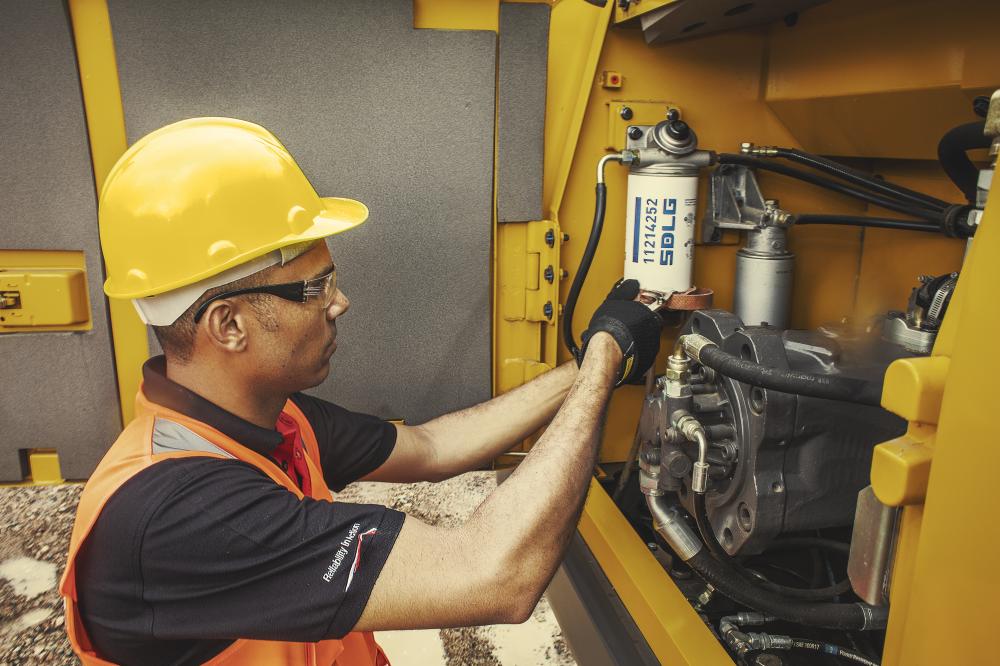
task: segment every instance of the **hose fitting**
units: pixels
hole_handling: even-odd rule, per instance
[[[679,337],[675,347],[675,354],[681,353],[685,354],[694,361],[701,362],[700,356],[703,349],[710,346],[717,346],[715,343],[704,336],[697,334],[688,334]]]
[[[703,547],[702,543],[685,521],[676,508],[667,506],[664,497],[658,495],[646,494],[647,503],[653,522],[653,529],[660,534],[671,548],[682,560],[687,561],[699,553]]]
[[[679,410],[672,415],[672,425],[678,430],[690,441],[696,442],[698,446],[698,460],[693,465],[691,487],[693,492],[703,494],[707,489],[709,466],[707,460],[709,443],[704,426],[692,415],[682,410]]]

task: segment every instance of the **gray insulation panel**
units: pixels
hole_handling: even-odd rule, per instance
[[[214,2],[131,2],[111,0],[110,9],[119,66],[129,143],[165,124],[193,116],[224,115],[256,122],[271,130],[287,146],[321,195],[349,196],[363,201],[372,209],[369,223],[330,240],[342,288],[351,300],[351,309],[339,322],[339,345],[329,380],[310,392],[351,409],[416,422],[487,399],[491,393],[490,263],[496,34],[485,31],[413,30],[412,0],[368,2],[281,2],[233,0]]]
[[[0,334],[0,482],[21,480],[18,449],[51,448],[58,452],[64,477],[80,479],[89,475],[120,429],[120,412],[105,302],[102,292],[103,270],[99,252],[94,184],[73,42],[64,3],[57,0],[26,0],[0,3],[0,138],[0,229],[0,249],[81,250],[85,253],[93,328],[92,332]]]
[[[541,4],[500,4],[500,33],[498,75],[498,145],[497,202],[499,222],[543,220],[542,201],[544,130],[547,74],[547,59],[550,6]]]

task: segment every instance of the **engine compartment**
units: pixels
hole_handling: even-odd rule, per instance
[[[588,247],[569,294],[565,323],[570,321],[601,233],[606,203],[605,166],[613,161],[629,167],[624,278],[638,281],[641,300],[676,329],[676,343],[662,374],[647,372],[641,411],[626,462],[604,486],[674,582],[738,664],[820,664],[833,655],[860,664],[879,664],[886,629],[899,510],[880,503],[869,484],[874,447],[907,433],[908,422],[881,406],[882,383],[892,362],[930,353],[959,279],[958,272],[915,276],[905,311],[891,310],[860,322],[841,321],[811,329],[789,328],[795,257],[788,248],[787,231],[796,224],[825,224],[919,231],[969,240],[976,234],[995,164],[985,166],[975,194],[962,203],[946,202],[805,151],[742,144],[739,155],[700,150],[694,130],[673,110],[657,126],[628,126],[624,151],[600,159],[594,222]],[[733,311],[706,307],[712,292],[693,283],[698,176],[714,165],[701,228],[703,244],[719,243],[723,229],[743,232],[746,242],[736,255]],[[757,170],[768,170],[901,213],[904,219],[783,211],[776,199],[765,198],[756,179]],[[989,132],[957,152],[1000,141]],[[564,336],[571,354],[580,356],[568,325]],[[988,112],[1000,118],[1000,92]],[[969,191],[968,179],[956,178],[960,190]],[[947,134],[939,152],[947,154]]]

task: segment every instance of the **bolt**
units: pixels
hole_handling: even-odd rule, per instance
[[[554,268],[550,265],[545,268],[543,275],[546,281],[553,284],[554,278]]]
[[[632,119],[633,115],[633,112],[631,108],[627,106],[620,107],[619,113],[621,118],[627,121]]]
[[[647,542],[647,548],[652,552],[654,552],[658,550],[658,546],[657,544],[653,542],[649,542],[648,544]]]
[[[547,319],[551,319],[553,315],[553,306],[551,301],[545,303],[543,307],[543,314]]]
[[[676,108],[668,109],[667,116],[667,120],[672,121],[676,121],[680,116],[679,112]]]
[[[571,239],[569,234],[564,232],[565,233],[562,233],[561,239],[563,243],[567,242]]]
[[[569,272],[568,271],[564,269],[560,269],[560,279],[565,279],[569,276]]]
[[[973,101],[973,112],[984,118],[987,116],[989,107],[990,99],[988,96],[977,96]]]
[[[544,239],[548,247],[554,247],[555,239],[555,235],[553,229],[548,229],[545,234]]]
[[[636,126],[632,126],[628,128],[627,134],[628,138],[632,140],[636,140],[641,139],[644,133],[642,129]]]

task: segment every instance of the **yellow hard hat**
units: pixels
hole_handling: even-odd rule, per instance
[[[331,197],[320,198],[287,150],[272,133],[253,123],[227,118],[195,118],[171,124],[147,135],[131,146],[113,167],[104,184],[99,199],[100,235],[108,276],[104,289],[108,297],[136,299],[167,292],[202,280],[281,248],[334,235],[363,223],[368,218],[368,207],[355,200]]]

